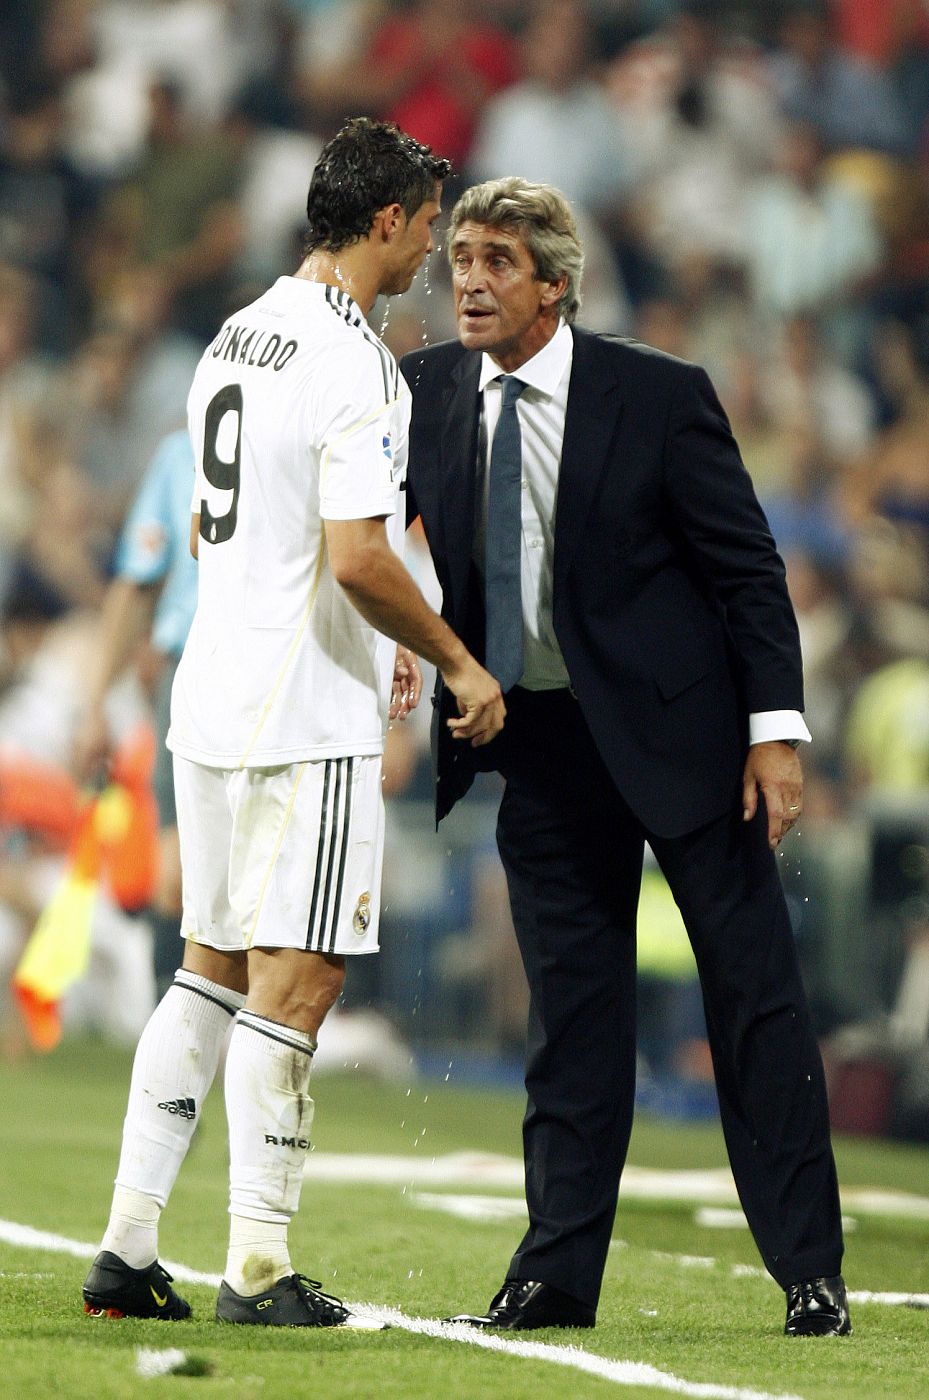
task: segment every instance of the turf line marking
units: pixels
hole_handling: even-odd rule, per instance
[[[612,1360],[583,1350],[577,1347],[509,1339],[483,1332],[464,1324],[450,1324],[428,1319],[412,1318],[395,1309],[380,1308],[373,1310],[377,1317],[395,1327],[414,1333],[462,1343],[491,1351],[547,1362],[585,1372],[627,1387],[648,1387],[704,1400],[802,1400],[793,1394],[774,1394],[753,1389],[709,1383],[690,1382],[645,1363]]]
[[[387,1186],[397,1184],[409,1189],[456,1186],[514,1190],[524,1202],[524,1168],[522,1160],[497,1154],[467,1150],[427,1158],[408,1155],[311,1152],[305,1161],[305,1176],[312,1180]],[[625,1200],[675,1201],[730,1208],[736,1213],[726,1218],[734,1224],[742,1215],[730,1168],[690,1169],[643,1168],[626,1164],[620,1186],[620,1204]],[[929,1220],[929,1197],[899,1191],[865,1187],[844,1187],[841,1194],[843,1206],[853,1213],[892,1218]]]
[[[396,1309],[367,1304],[348,1303],[349,1307],[361,1315],[381,1320],[414,1334],[428,1336],[577,1369],[627,1387],[649,1387],[702,1400],[802,1400],[791,1394],[778,1395],[746,1388],[687,1381],[643,1363],[613,1360],[574,1347],[516,1340],[481,1332],[462,1324],[450,1324],[431,1319],[410,1317]],[[88,1261],[94,1258],[98,1247],[26,1225],[0,1219],[0,1242],[23,1248],[65,1254]],[[929,1294],[888,1292],[850,1291],[849,1301],[929,1309]],[[163,1260],[165,1268],[179,1281],[217,1288],[222,1280],[220,1275],[192,1269],[178,1262]]]
[[[38,1230],[30,1226],[0,1219],[0,1242],[35,1250],[67,1254],[80,1259],[91,1260],[96,1256],[99,1246],[78,1241],[56,1234]],[[164,1267],[179,1281],[218,1288],[221,1281],[221,1275],[194,1270],[173,1261],[163,1260]]]
[[[893,1306],[904,1306],[917,1309],[929,1309],[929,1294],[894,1292],[873,1292],[865,1290],[848,1290],[848,1297],[850,1301],[864,1304],[871,1303],[876,1303]]]
[[[643,1363],[613,1360],[573,1347],[509,1339],[480,1332],[463,1324],[448,1324],[432,1319],[410,1317],[396,1309],[349,1302],[348,1307],[362,1315],[379,1319],[410,1333],[466,1344],[490,1351],[543,1361],[588,1373],[627,1387],[649,1387],[700,1400],[802,1400],[791,1394],[774,1395],[757,1390],[709,1383],[690,1382]],[[9,1221],[0,1220],[0,1242],[22,1247],[66,1254],[88,1260],[96,1256],[97,1246]],[[165,1260],[164,1265],[177,1281],[219,1286],[221,1276],[191,1269],[179,1263]]]

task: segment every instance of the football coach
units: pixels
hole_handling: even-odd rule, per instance
[[[502,684],[509,714],[502,735],[482,749],[453,741],[446,723],[456,713],[454,697],[438,683],[434,736],[439,820],[467,790],[477,769],[496,768],[506,781],[496,832],[530,993],[524,1146],[529,1226],[486,1313],[454,1319],[509,1330],[593,1325],[632,1122],[635,1082],[635,926],[644,844],[650,843],[682,913],[699,969],[725,1139],[741,1201],[765,1266],[786,1292],[788,1335],[840,1335],[851,1331],[841,1265],[844,1242],[823,1075],[773,851],[802,811],[802,673],[797,630],[780,559],[716,394],[702,369],[632,341],[587,332],[575,326],[583,254],[569,205],[556,189],[508,177],[466,190],[453,211],[448,239],[459,340],[410,353],[401,366],[413,392],[409,479],[410,519],[420,513],[443,590],[446,620]]]

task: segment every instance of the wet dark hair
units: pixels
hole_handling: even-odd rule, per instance
[[[350,120],[325,146],[313,172],[307,200],[308,232],[304,249],[308,253],[320,248],[333,253],[369,235],[375,214],[390,204],[399,204],[409,219],[434,195],[436,183],[445,179],[452,169],[449,160],[433,155],[431,148],[416,141],[394,124],[362,117]]]

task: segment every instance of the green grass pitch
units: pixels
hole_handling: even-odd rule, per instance
[[[195,1307],[194,1320],[180,1323],[94,1321],[82,1314],[80,1287],[88,1263],[72,1254],[0,1242],[0,1366],[6,1395],[91,1400],[242,1397],[383,1400],[521,1400],[681,1394],[795,1396],[807,1400],[918,1400],[929,1398],[929,1311],[874,1302],[853,1304],[854,1336],[843,1340],[797,1341],[782,1337],[783,1295],[766,1277],[733,1269],[759,1263],[747,1229],[711,1229],[696,1222],[694,1205],[631,1201],[620,1204],[596,1330],[523,1334],[520,1340],[553,1346],[563,1361],[567,1345],[613,1362],[644,1363],[685,1384],[629,1385],[637,1375],[627,1369],[609,1378],[557,1363],[551,1356],[489,1350],[398,1328],[379,1333],[222,1328],[212,1320],[213,1289],[203,1284],[179,1286]],[[403,1184],[343,1184],[307,1181],[291,1237],[294,1265],[346,1300],[396,1308],[411,1317],[434,1318],[484,1306],[497,1287],[522,1226],[520,1218],[472,1222],[423,1205]],[[50,1057],[0,1065],[0,1132],[3,1144],[0,1219],[93,1246],[106,1222],[131,1058],[99,1042],[66,1042]],[[432,1156],[470,1148],[519,1156],[521,1097],[418,1081],[407,1089],[356,1078],[317,1078],[316,1150]],[[226,1243],[226,1142],[221,1092],[216,1088],[162,1224],[162,1256],[203,1272],[221,1273]],[[845,1207],[854,1222],[848,1234],[845,1273],[851,1290],[929,1293],[929,1220],[877,1216]],[[840,1140],[837,1147],[842,1184],[929,1194],[929,1150]],[[718,1128],[660,1124],[639,1116],[629,1159],[640,1167],[712,1167],[726,1163]],[[138,1370],[139,1348],[179,1348],[208,1374],[144,1377]],[[445,1188],[440,1183],[425,1190],[495,1194],[483,1186]]]

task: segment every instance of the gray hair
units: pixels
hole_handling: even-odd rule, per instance
[[[553,186],[529,182],[519,177],[506,177],[484,182],[465,191],[453,208],[447,242],[448,253],[451,260],[454,235],[463,223],[470,222],[514,230],[521,235],[534,263],[537,277],[544,281],[554,282],[564,275],[568,283],[557,307],[559,314],[569,323],[574,321],[581,304],[580,286],[584,255],[573,213],[566,197]]]

